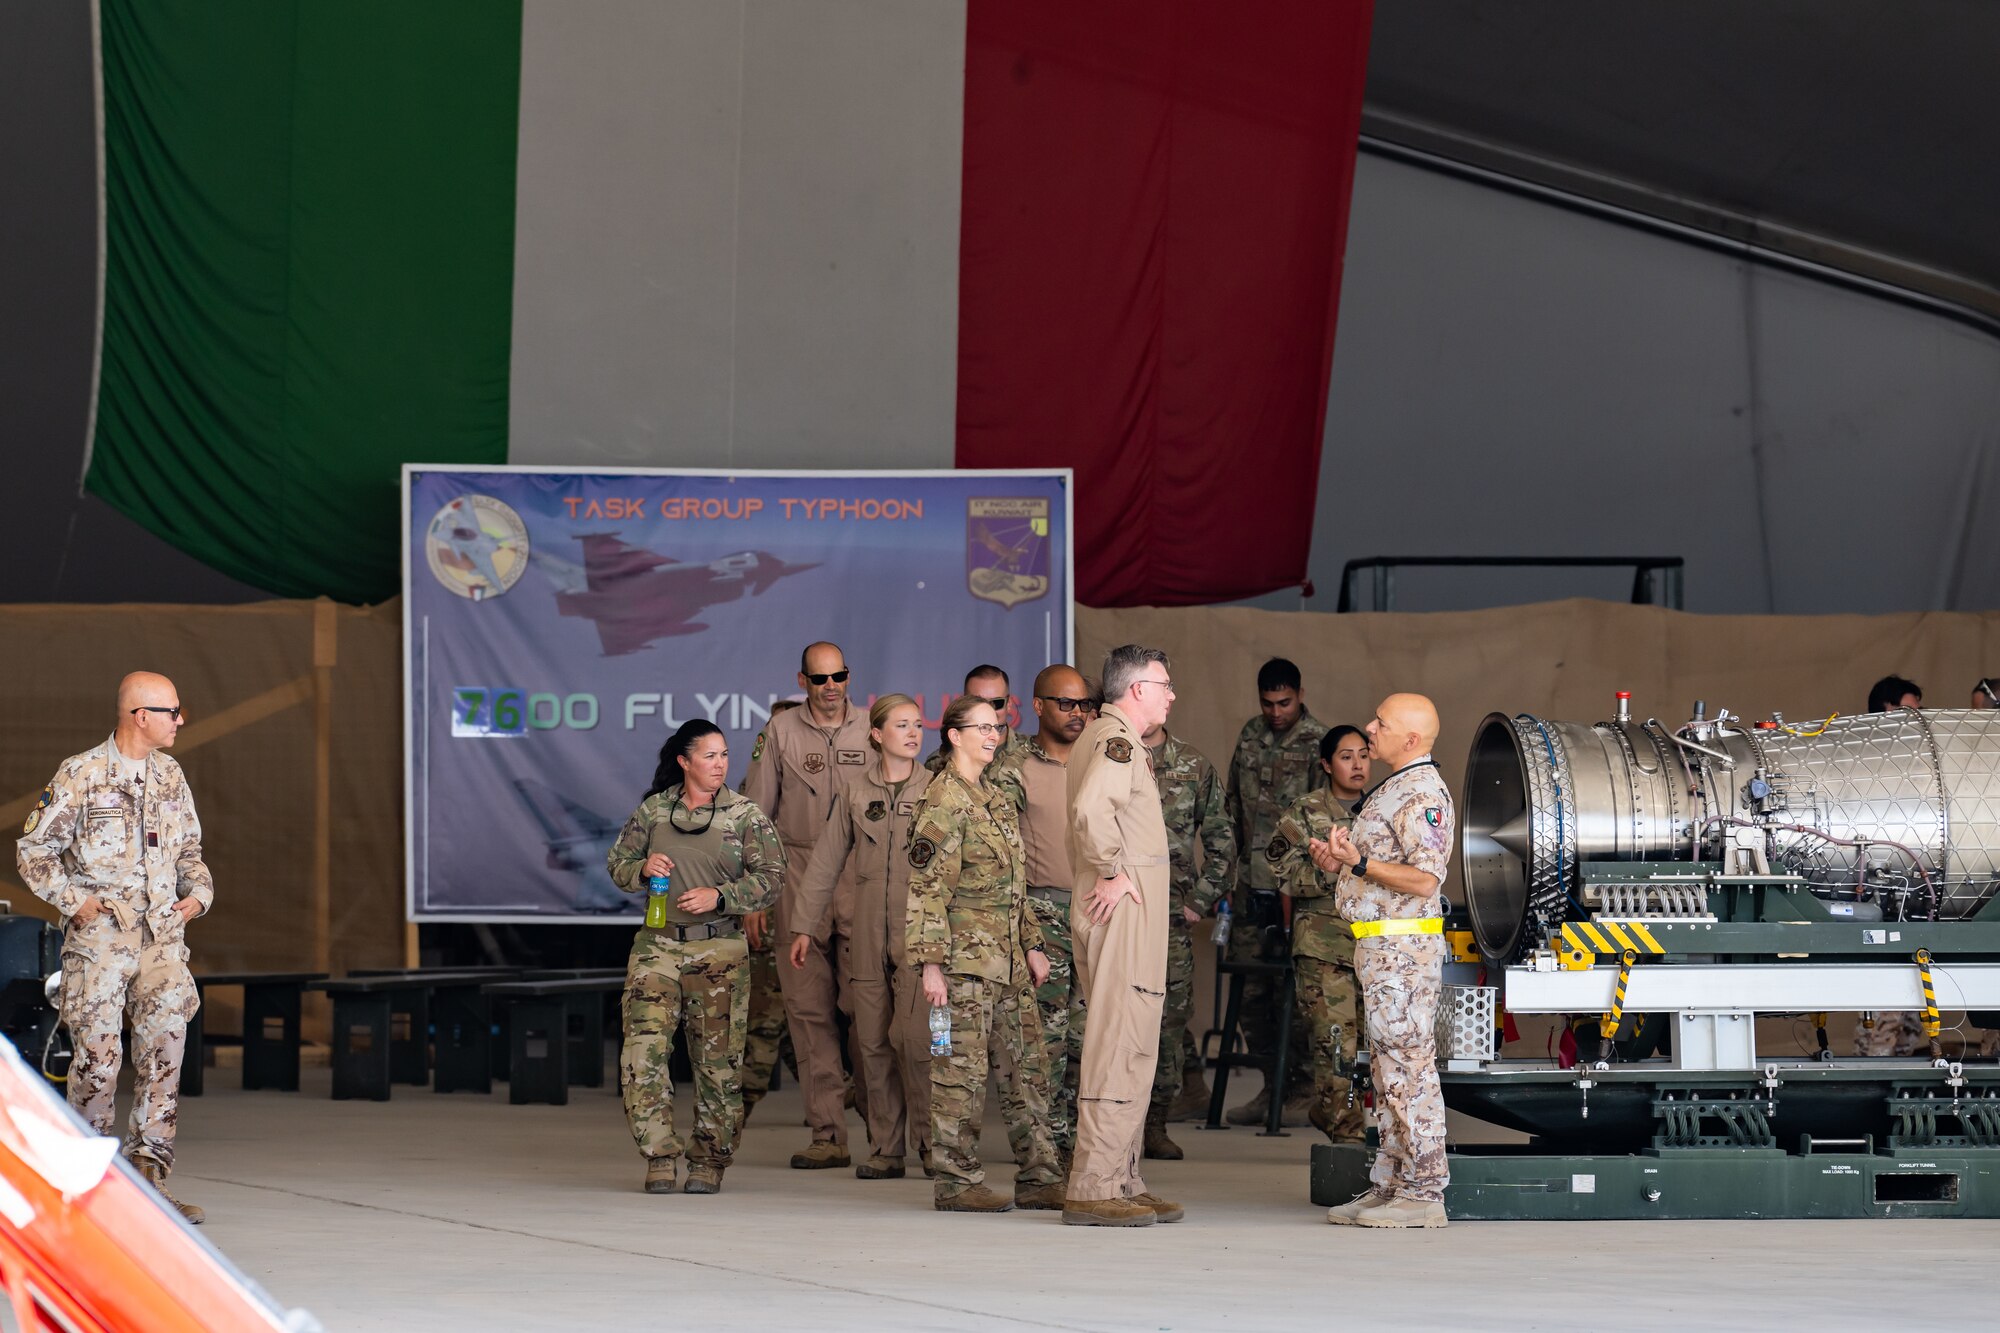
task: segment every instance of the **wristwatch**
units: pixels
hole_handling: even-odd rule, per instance
[[[1369,855],[1362,853],[1360,860],[1353,866],[1353,873],[1356,878],[1364,878],[1370,861]]]

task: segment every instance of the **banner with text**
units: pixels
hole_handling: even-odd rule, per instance
[[[853,707],[896,690],[916,696],[931,728],[973,664],[994,662],[1012,677],[1011,723],[1033,725],[1030,684],[1037,670],[1072,653],[1069,472],[833,473],[596,472],[411,466],[405,469],[406,761],[407,895],[412,920],[604,920],[637,915],[640,902],[615,890],[605,868],[605,852],[645,792],[664,740],[687,719],[712,719],[729,738],[732,786],[740,783],[754,739],[777,701],[802,696],[796,675],[803,646],[824,638],[844,648]]]

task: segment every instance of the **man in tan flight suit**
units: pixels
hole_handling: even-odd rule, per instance
[[[1075,746],[1067,773],[1071,859],[1075,874],[1071,911],[1078,990],[1088,1015],[1080,1065],[1076,1141],[1062,1219],[1072,1225],[1140,1226],[1181,1220],[1182,1208],[1147,1192],[1139,1171],[1146,1116],[1155,1076],[1167,971],[1170,855],[1160,795],[1142,736],[1165,721],[1174,695],[1164,652],[1128,644],[1107,655],[1103,679],[1105,705],[1098,720],[1088,725]]]
[[[1010,753],[1000,750],[987,770],[987,780],[1015,805],[1025,854],[1029,912],[1041,935],[1050,973],[1036,989],[1050,1097],[1050,1133],[1063,1163],[1074,1150],[1076,1091],[1084,1022],[1075,987],[1070,919],[1073,876],[1070,862],[1066,765],[1086,722],[1087,686],[1074,667],[1055,663],[1036,675],[1034,704],[1039,730]]]
[[[807,695],[806,706],[772,716],[753,752],[742,792],[774,822],[785,848],[786,888],[777,905],[776,940],[790,942],[795,934],[789,908],[847,774],[862,773],[870,755],[867,711],[850,706],[847,685],[849,671],[841,648],[819,641],[803,652],[797,682]],[[848,1167],[845,1085],[836,1014],[839,1006],[833,956],[850,930],[853,904],[851,874],[845,874],[835,897],[833,947],[812,946],[802,967],[780,967],[781,986],[812,1142],[790,1160],[795,1169]],[[760,936],[766,923],[746,920],[746,930],[758,925]]]

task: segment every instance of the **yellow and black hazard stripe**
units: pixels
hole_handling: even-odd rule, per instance
[[[1925,1036],[1929,1038],[1937,1038],[1941,1031],[1941,1021],[1930,967],[1931,955],[1927,949],[1918,949],[1912,958],[1918,966],[1924,1006],[1922,1022]]]
[[[1620,956],[1619,972],[1614,987],[1614,1002],[1611,1010],[1604,1013],[1600,1020],[1600,1037],[1608,1042],[1615,1038],[1623,1018],[1631,969],[1636,959],[1636,953],[1630,948],[1624,950]]]
[[[1668,951],[1643,924],[1633,921],[1619,922],[1564,922],[1560,928],[1559,951],[1580,951],[1614,955],[1629,950],[1639,955],[1663,955]]]

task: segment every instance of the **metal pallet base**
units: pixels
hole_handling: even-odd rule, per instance
[[[1446,1205],[1450,1220],[1556,1220],[1891,1218],[2000,1218],[2000,1151],[1978,1149],[1792,1153],[1776,1149],[1693,1149],[1631,1155],[1560,1155],[1532,1144],[1453,1148]],[[1361,1151],[1320,1144],[1312,1150],[1311,1195],[1314,1205],[1330,1206],[1347,1201],[1358,1190],[1355,1160]]]

